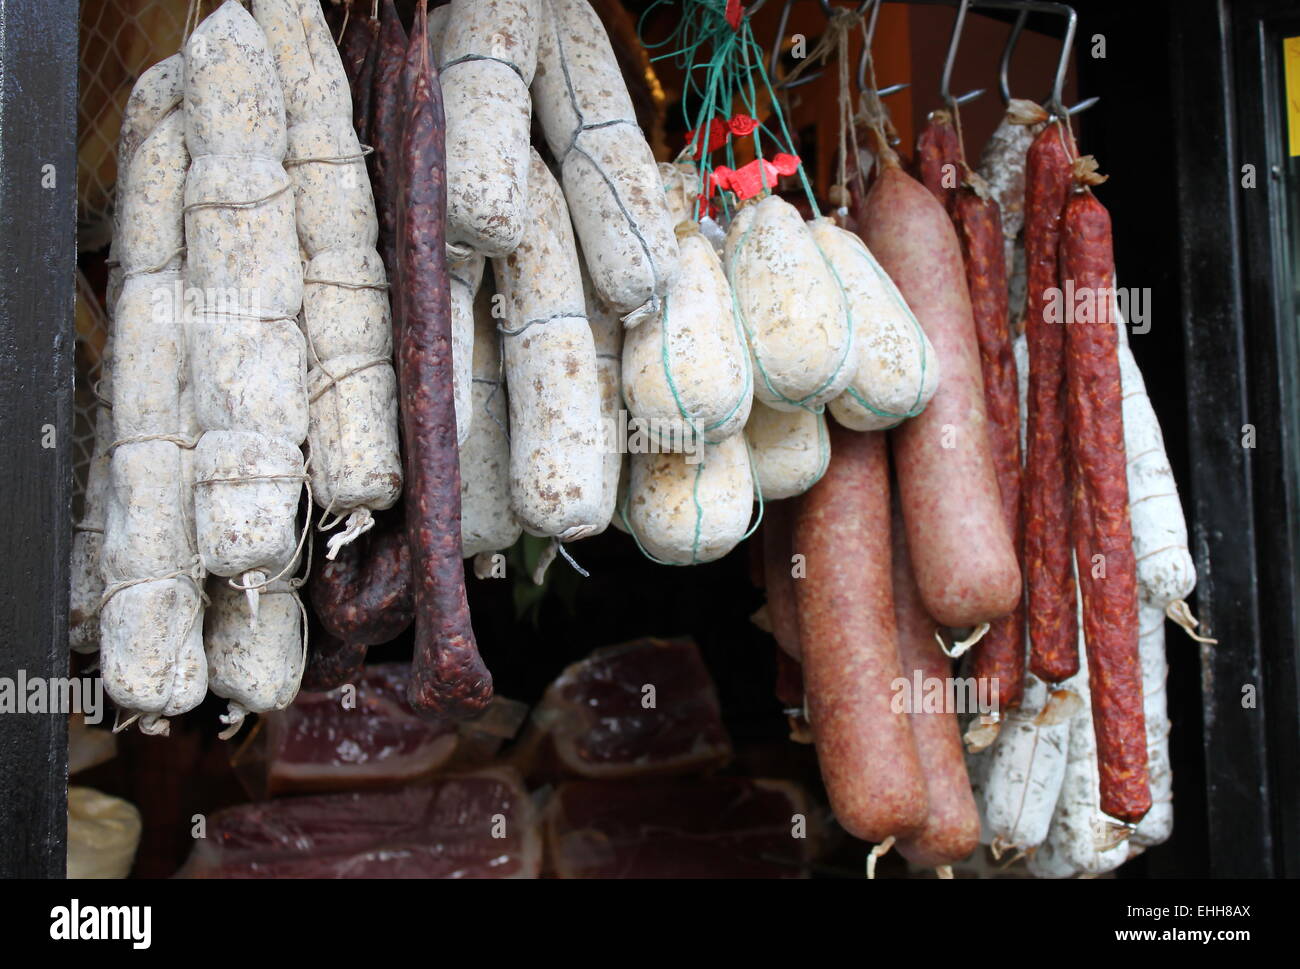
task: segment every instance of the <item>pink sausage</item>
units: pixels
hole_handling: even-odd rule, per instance
[[[1007,615],[1019,601],[1021,590],[1020,570],[1003,511],[990,448],[978,346],[960,245],[948,214],[928,190],[893,163],[885,167],[866,198],[864,240],[900,290],[935,347],[942,376],[939,389],[926,409],[891,432],[901,505],[916,578],[926,610],[941,625],[964,628]]]
[[[901,521],[896,512],[893,523],[893,589],[900,661],[911,702],[910,721],[926,783],[929,806],[928,819],[917,833],[898,842],[899,853],[915,864],[930,867],[953,864],[968,857],[979,844],[980,820],[970,784],[956,711],[927,709],[915,690],[917,672],[922,684],[936,679],[946,683],[953,674],[952,663],[944,654],[934,636],[937,624],[926,614],[914,579]]]
[[[887,449],[882,432],[858,433],[831,426],[831,460],[823,478],[803,496],[795,513],[793,549],[806,557],[806,577],[794,581],[807,708],[821,773],[835,817],[847,832],[871,843],[908,833],[922,826],[927,816],[927,793],[908,716],[893,712],[891,687],[901,674],[895,629],[890,563],[890,499]]]

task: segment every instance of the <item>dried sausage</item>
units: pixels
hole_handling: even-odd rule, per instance
[[[460,541],[460,486],[451,349],[451,312],[445,241],[446,198],[443,118],[437,72],[427,41],[427,13],[421,5],[405,63],[414,79],[406,100],[398,202],[399,254],[403,326],[398,356],[403,386],[407,541],[410,548],[416,618],[414,657],[408,699],[418,713],[453,718],[469,717],[481,712],[492,698],[492,677],[478,654],[465,593]]]
[[[1078,568],[1101,793],[1101,810],[1125,822],[1138,822],[1151,806],[1138,639],[1138,598],[1128,496],[1117,328],[1113,322],[1114,266],[1109,213],[1088,189],[1070,197],[1061,220],[1060,273],[1084,299],[1074,320],[1065,326],[1067,343],[1067,414],[1075,476],[1075,551]],[[1094,313],[1080,320],[1090,296]]]
[[[1078,670],[1075,590],[1071,559],[1068,442],[1066,438],[1065,385],[1065,327],[1046,321],[1048,292],[1057,285],[1057,256],[1061,215],[1069,186],[1073,143],[1066,128],[1053,123],[1038,136],[1028,152],[1025,237],[1028,285],[1026,331],[1029,354],[1029,396],[1026,457],[1024,472],[1025,576],[1030,647],[1029,670],[1049,683],[1062,682]]]
[[[973,626],[1008,614],[1020,597],[1020,574],[1011,538],[1005,522],[986,429],[987,419],[973,319],[958,240],[947,214],[928,191],[902,171],[895,158],[888,157],[866,200],[866,244],[898,287],[933,343],[943,377],[935,396],[923,412],[890,432],[896,463],[900,500],[916,576],[928,613],[940,624],[957,627]]]
[[[987,196],[987,187],[972,173],[954,201],[953,217],[962,246],[978,344],[988,420],[988,435],[1004,513],[1018,557],[1023,545],[1021,487],[1020,431],[1017,374],[1008,324],[1006,269],[998,203]],[[1017,707],[1023,691],[1025,662],[1023,596],[1008,617],[996,620],[974,649],[971,674],[978,680],[994,680],[999,710]]]
[[[928,817],[925,784],[909,719],[891,710],[891,686],[901,676],[891,584],[889,538],[889,471],[885,440],[881,432],[853,432],[831,427],[831,462],[823,478],[801,499],[794,521],[794,550],[806,556],[807,576],[795,582],[799,634],[808,712],[822,776],[838,823],[855,836],[874,843],[917,830]]]

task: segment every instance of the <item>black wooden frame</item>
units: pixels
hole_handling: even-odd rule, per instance
[[[1300,417],[1295,395],[1297,351],[1289,272],[1281,273],[1286,224],[1278,70],[1277,27],[1284,19],[1300,27],[1300,4],[1265,0],[1199,0],[1172,4],[1172,90],[1176,127],[1184,338],[1191,461],[1191,515],[1199,578],[1198,601],[1205,628],[1220,644],[1202,648],[1203,725],[1210,874],[1225,876],[1295,876],[1300,870],[1294,753],[1300,742],[1297,699],[1296,473]],[[1242,703],[1247,687],[1255,689],[1255,707]],[[1254,430],[1254,447],[1244,446],[1249,425]]]
[[[1300,35],[1300,2],[1239,1],[1233,6],[1233,51],[1236,61],[1237,134],[1242,164],[1256,164],[1257,188],[1241,192],[1244,265],[1245,327],[1251,410],[1259,439],[1253,457],[1263,676],[1267,705],[1264,718],[1274,827],[1274,861],[1278,875],[1300,876],[1300,771],[1293,760],[1300,742],[1300,576],[1295,563],[1300,541],[1300,338],[1296,325],[1295,274],[1290,264],[1290,236],[1296,231],[1287,202],[1287,140],[1281,61],[1281,37]]]
[[[0,460],[6,516],[0,532],[0,677],[68,675],[68,587],[72,493],[78,14],[77,0],[0,0],[0,226],[0,408],[5,425],[0,437]],[[67,763],[67,729],[65,715],[0,713],[0,877],[63,877],[65,870]]]

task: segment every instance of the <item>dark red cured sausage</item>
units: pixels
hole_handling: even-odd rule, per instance
[[[396,258],[397,184],[403,122],[402,103],[402,78],[408,44],[407,36],[392,0],[384,0],[381,13],[375,65],[372,80],[370,133],[374,151],[369,157],[378,221],[378,251],[383,258],[390,282],[396,280],[398,267]],[[394,299],[393,315],[395,346],[400,330],[399,309]],[[393,286],[391,292],[399,291]]]
[[[891,687],[901,675],[896,635],[890,564],[889,469],[883,432],[853,433],[831,423],[831,460],[823,477],[801,500],[794,519],[794,550],[806,556],[807,576],[795,582],[807,708],[822,776],[835,817],[848,832],[861,839],[877,842],[917,830],[928,816],[925,784],[908,716],[893,712]]]
[[[450,719],[470,718],[483,710],[492,698],[492,677],[478,654],[465,593],[460,530],[460,478],[452,372],[451,313],[446,254],[445,124],[436,66],[429,52],[426,7],[420,5],[406,60],[414,80],[406,98],[398,202],[400,290],[404,318],[398,356],[401,378],[407,539],[411,554],[415,610],[415,643],[408,699],[418,713]]]
[[[400,635],[411,623],[413,616],[409,553],[406,541],[404,515],[398,509],[379,513],[374,527],[355,541],[341,548],[333,562],[319,553],[308,584],[313,609],[328,634],[353,644],[376,645],[386,643]]]
[[[999,205],[992,199],[979,196],[984,184],[980,180],[959,190],[952,213],[962,246],[978,344],[988,422],[988,436],[1005,517],[1018,558],[1023,547],[1019,405],[1017,373],[1009,330],[1007,277]],[[993,621],[987,633],[974,648],[971,672],[977,679],[995,680],[999,711],[1016,707],[1022,698],[1025,666],[1023,596],[1009,616]]]
[[[960,181],[962,155],[958,137],[950,115],[945,111],[937,110],[930,113],[927,123],[918,137],[916,149],[916,161],[919,179],[934,195],[948,211],[952,211]]]
[[[767,613],[773,636],[782,650],[797,662],[800,652],[794,585],[797,580],[792,575],[792,520],[797,498],[769,503],[766,507],[762,532],[764,585],[767,598]]]
[[[1138,595],[1130,520],[1117,329],[1113,321],[1114,268],[1110,216],[1089,190],[1071,197],[1062,217],[1060,256],[1062,282],[1072,280],[1076,294],[1095,294],[1093,321],[1073,320],[1066,327],[1067,344],[1068,422],[1076,479],[1074,485],[1082,520],[1076,520],[1077,551],[1090,691],[1097,744],[1101,811],[1125,822],[1138,822],[1151,807],[1139,648]]]
[[[1004,516],[987,433],[987,418],[977,342],[960,246],[950,219],[931,194],[888,157],[866,200],[863,239],[901,292],[935,347],[942,376],[939,389],[925,411],[890,432],[902,507],[915,574],[930,616],[943,625],[957,627],[974,626],[1009,614],[1020,599],[1021,586],[1018,562]]]
[[[335,689],[356,679],[363,669],[367,645],[358,643],[349,643],[332,636],[322,630],[316,630],[311,637],[311,645],[300,688],[305,691],[324,692]]]
[[[1070,185],[1074,145],[1067,130],[1058,122],[1041,131],[1029,149],[1026,166],[1025,243],[1027,274],[1026,336],[1029,359],[1026,459],[1023,479],[1025,527],[1024,552],[1031,672],[1050,683],[1061,682],[1078,671],[1076,595],[1071,559],[1070,462],[1066,432],[1065,327],[1046,321],[1047,291],[1056,286],[1060,220]]]
[[[979,844],[980,820],[969,780],[956,711],[948,709],[930,710],[924,707],[924,694],[916,695],[917,674],[922,684],[935,679],[946,684],[952,675],[952,664],[935,640],[936,623],[926,613],[911,569],[901,517],[895,508],[892,529],[893,541],[892,560],[894,601],[900,665],[911,702],[910,722],[925,780],[928,802],[928,818],[918,832],[898,841],[898,851],[915,864],[932,867],[952,864],[969,856]]]
[[[350,8],[346,26],[338,44],[345,74],[349,82],[353,108],[354,124],[359,140],[364,144],[368,143],[369,132],[371,88],[374,66],[377,60],[379,23],[358,10]]]

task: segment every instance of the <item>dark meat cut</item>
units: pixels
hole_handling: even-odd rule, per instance
[[[177,877],[198,878],[533,878],[539,874],[542,846],[530,798],[516,772],[500,767],[390,791],[358,792],[280,799],[228,808],[210,817],[205,839],[200,839]]]
[[[272,796],[284,793],[338,791],[407,783],[445,768],[455,756],[455,767],[463,770],[483,764],[497,752],[503,740],[512,737],[527,714],[525,705],[497,696],[482,717],[459,724],[448,720],[431,720],[417,715],[406,698],[411,668],[404,662],[366,665],[356,682],[328,692],[301,692],[290,708],[267,715],[262,733],[238,759],[238,766],[256,796]],[[255,782],[255,771],[265,767],[265,787]]]
[[[291,791],[326,791],[399,783],[430,774],[446,763],[456,750],[458,737],[456,724],[450,721],[432,721],[416,716],[404,696],[409,679],[409,664],[403,663],[368,665],[363,676],[355,685],[355,697],[348,686],[326,693],[301,692],[291,706],[266,718],[268,793],[273,795]]]
[[[730,740],[722,722],[716,690],[693,640],[645,638],[596,650],[585,659],[569,666],[548,688],[532,717],[517,760],[530,777],[570,776],[608,778],[707,771],[728,762],[733,754]]]
[[[808,816],[808,800],[800,787],[787,781],[728,777],[642,781],[569,782],[559,787],[545,810],[547,872],[563,878],[803,878],[814,855],[814,833],[809,825],[797,828],[794,815]]]

